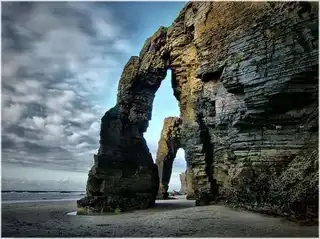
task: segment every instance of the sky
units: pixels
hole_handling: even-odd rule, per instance
[[[2,190],[85,190],[88,172],[93,164],[93,154],[97,153],[101,116],[109,109],[115,105],[118,82],[124,66],[132,55],[138,55],[145,41],[149,37],[161,26],[170,26],[184,5],[184,2],[88,2],[2,2],[2,60],[1,83],[2,171]],[[152,118],[145,136],[154,160],[163,123],[165,116],[179,116],[178,101],[173,97],[169,71],[155,97]],[[180,189],[179,173],[184,172],[186,167],[183,150],[179,150],[175,160],[169,190]]]

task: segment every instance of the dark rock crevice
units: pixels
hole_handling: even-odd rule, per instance
[[[211,142],[211,137],[209,133],[208,127],[206,126],[203,117],[202,113],[198,113],[196,121],[198,122],[200,129],[200,140],[203,146],[202,149],[205,156],[204,161],[205,159],[205,172],[208,178],[209,185],[209,189],[204,192],[199,192],[199,196],[198,194],[197,197],[196,205],[208,205],[210,202],[215,200],[215,199],[218,195],[218,187],[217,182],[213,175],[212,167],[213,163],[213,155],[214,147],[212,143]]]

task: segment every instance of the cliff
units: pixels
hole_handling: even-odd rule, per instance
[[[180,108],[181,130],[180,146],[185,150],[188,171],[187,184],[193,192],[197,205],[209,204],[219,200],[259,211],[309,219],[318,217],[318,9],[317,3],[299,2],[190,2],[184,7],[175,21],[168,29],[161,27],[154,36],[148,39],[142,49],[139,57],[132,57],[124,69],[119,85],[117,105],[107,113],[102,122],[100,149],[98,155],[109,155],[101,157],[101,163],[110,160],[130,162],[147,168],[147,174],[150,179],[159,180],[158,175],[154,175],[154,166],[143,136],[150,119],[154,94],[165,77],[168,67],[172,72],[172,87]],[[148,195],[144,205],[152,205],[157,187],[149,181],[140,190]],[[92,169],[88,180],[89,196],[91,191],[91,177],[98,178],[96,171]],[[109,192],[104,188],[102,194],[104,199]],[[101,169],[98,161],[93,168]],[[130,197],[138,191],[132,188]]]

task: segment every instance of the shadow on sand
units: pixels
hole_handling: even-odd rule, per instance
[[[165,200],[157,200],[153,208],[148,209],[148,211],[162,211],[171,210],[188,208],[196,206],[195,205],[195,201],[193,200],[186,200],[185,198],[181,198],[182,197],[173,199]]]
[[[119,214],[137,213],[146,214],[157,212],[171,211],[172,210],[190,208],[195,206],[195,201],[193,200],[188,200],[183,196],[178,196],[173,199],[161,200],[157,200],[154,206],[148,209],[139,210],[135,210],[123,212],[113,213],[100,213],[80,214],[76,212],[77,211],[67,213],[67,215],[90,216],[114,215]]]

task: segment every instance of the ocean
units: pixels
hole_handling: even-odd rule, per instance
[[[37,202],[44,202],[61,201],[78,200],[85,196],[85,192],[83,191],[2,191],[1,194],[1,198],[2,204],[16,203]]]

